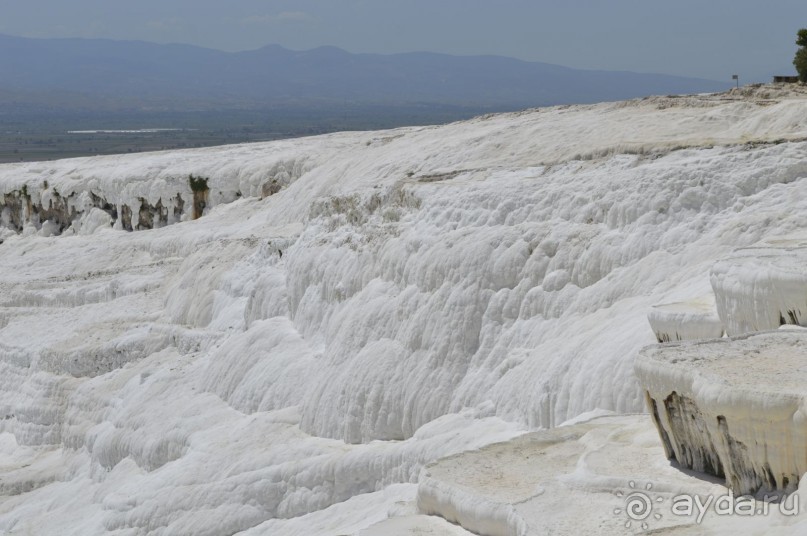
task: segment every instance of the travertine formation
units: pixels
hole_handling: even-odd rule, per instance
[[[792,491],[807,467],[807,334],[800,330],[762,333],[718,341],[673,343],[644,349],[636,363],[636,373],[646,392],[648,404],[668,456],[687,468],[726,479],[727,485],[737,494],[754,493],[761,490],[779,490]]]
[[[648,314],[648,320],[657,338],[660,343],[674,341],[718,338],[723,336],[724,330],[723,324],[715,310],[714,300],[711,296],[686,301],[655,305]]]
[[[773,329],[786,324],[807,325],[807,235],[790,235],[792,236],[771,238],[750,247],[740,249],[715,264],[711,271],[711,281],[715,293],[717,309],[724,322],[728,336]]]
[[[72,192],[67,195],[60,194],[58,190],[45,187],[35,196],[31,195],[27,187],[6,193],[0,199],[0,226],[15,232],[21,232],[28,226],[43,236],[58,235],[70,228],[74,233],[81,233],[88,219],[98,220],[98,216],[89,216],[93,212],[97,214],[105,213],[105,226],[128,231],[154,229],[178,222],[191,216],[185,214],[185,202],[180,192],[164,199],[159,197],[154,204],[141,196],[132,207],[127,202],[114,205],[101,196],[92,191]],[[194,204],[193,219],[201,217],[204,205],[202,200],[201,211]],[[207,195],[206,191],[193,193],[194,199]],[[85,228],[83,234],[89,234],[98,227],[94,227],[89,233]]]
[[[683,497],[727,497],[728,491],[717,483],[677,469],[664,460],[663,453],[644,415],[598,417],[587,422],[527,434],[511,440],[442,459],[426,467],[421,476],[418,492],[418,504],[422,513],[438,515],[477,534],[489,536],[576,535],[610,535],[639,534],[654,531],[665,534],[720,534],[725,520],[711,511],[700,514],[697,508],[672,510],[674,501]],[[777,508],[769,509],[769,517],[757,519],[757,529],[783,520]],[[744,531],[755,527],[746,517]],[[759,510],[763,503],[747,499]]]
[[[752,493],[762,490],[792,490],[807,467],[807,433],[803,408],[807,385],[807,333],[798,328],[770,331],[785,325],[804,326],[807,321],[807,239],[802,233],[766,239],[754,245],[736,250],[716,262],[711,269],[711,282],[715,298],[657,306],[647,316],[659,342],[691,340],[646,348],[640,353],[635,369],[668,456],[685,467],[726,479],[727,485],[737,493]],[[731,339],[721,339],[723,326]]]
[[[438,459],[564,423],[590,411],[642,412],[646,397],[634,373],[634,356],[655,339],[644,317],[652,306],[705,295],[709,267],[738,248],[807,227],[807,99],[802,95],[727,94],[555,108],[484,117],[452,125],[350,133],[238,146],[0,166],[0,195],[9,194],[0,239],[0,534],[312,536],[369,532],[397,536],[446,525],[414,519],[420,469]],[[625,533],[624,500],[613,495],[633,481],[664,493],[662,475],[682,474],[669,463],[647,414],[600,429],[546,431],[551,441],[516,442],[517,449],[457,462],[442,478],[435,467],[423,481],[422,506],[485,527],[501,527],[499,499],[510,501],[527,526],[570,534]],[[692,305],[657,307],[656,332],[668,338],[699,336]],[[791,456],[768,452],[776,486],[783,486]],[[491,496],[453,492],[433,483],[455,477]],[[762,435],[772,410],[750,408],[748,422]],[[729,438],[747,444],[737,416],[723,411]],[[749,468],[738,475],[764,475],[753,451]],[[170,224],[178,194],[182,197],[181,222]],[[712,407],[689,395],[707,420]],[[732,520],[713,515],[709,521],[724,527]],[[680,491],[711,491],[688,482]],[[773,370],[775,355],[758,365]],[[678,374],[663,387],[687,378]],[[386,522],[402,513],[407,521]],[[703,483],[702,474],[685,481]]]

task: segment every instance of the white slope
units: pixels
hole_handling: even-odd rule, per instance
[[[801,94],[762,89],[717,96],[670,98],[540,110],[486,117],[447,126],[346,134],[223,148],[0,166],[0,194],[23,187],[45,205],[56,187],[62,196],[92,192],[116,205],[188,196],[187,174],[209,177],[210,203],[203,218],[133,234],[109,229],[97,212],[85,211],[80,232],[51,237],[47,226],[0,234],[0,490],[0,530],[10,534],[340,534],[370,530],[390,514],[411,516],[415,485],[422,467],[437,458],[515,436],[530,428],[549,427],[596,408],[622,412],[643,411],[644,399],[632,371],[638,349],[656,339],[645,318],[651,307],[709,293],[709,266],[732,250],[807,226],[807,99]],[[284,187],[277,194],[259,200],[263,183],[276,178]],[[421,521],[397,523],[412,533]]]

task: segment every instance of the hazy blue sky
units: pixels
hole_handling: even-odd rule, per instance
[[[432,51],[456,54],[496,54],[581,68],[659,72],[724,80],[736,71],[744,82],[765,79],[773,73],[792,73],[795,35],[799,27],[807,27],[807,0],[430,0],[72,0],[0,0],[0,33],[37,37],[95,37],[189,43],[225,50],[245,50],[276,43],[296,50],[331,44],[353,52],[380,52]]]

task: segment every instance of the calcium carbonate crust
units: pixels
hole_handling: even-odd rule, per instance
[[[389,511],[409,512],[421,468],[439,458],[519,436],[531,428],[549,428],[596,408],[622,413],[642,411],[646,399],[632,368],[634,355],[655,338],[644,316],[654,304],[686,301],[709,290],[705,275],[716,260],[774,234],[790,233],[807,226],[806,99],[772,90],[770,94],[653,98],[622,103],[552,108],[485,117],[444,126],[352,133],[229,147],[0,166],[0,459],[5,493],[0,499],[0,530],[10,534],[352,534],[383,522]],[[206,178],[206,193],[199,199],[189,176]]]

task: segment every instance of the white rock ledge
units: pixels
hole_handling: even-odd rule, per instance
[[[721,338],[724,333],[723,323],[717,314],[713,297],[709,296],[681,302],[657,305],[652,308],[648,315],[648,320],[659,343],[674,341]]]
[[[767,240],[752,247],[740,249],[714,265],[711,272],[711,283],[715,294],[717,310],[729,336],[734,336],[752,332],[770,330],[785,324],[807,325],[807,272],[804,268],[807,261],[807,237],[790,236]]]
[[[673,531],[677,534],[709,534],[722,519],[718,517],[705,517],[699,524],[692,516],[671,515],[672,499],[680,494],[722,496],[728,491],[716,482],[699,478],[678,469],[665,460],[662,449],[646,415],[622,415],[597,418],[587,422],[524,435],[509,441],[445,458],[426,467],[421,474],[418,490],[418,507],[423,514],[438,515],[476,534],[488,536],[523,536],[553,534],[582,534],[619,535],[644,532],[641,523],[631,519],[625,510],[630,494],[637,492],[644,493],[654,501],[646,520],[648,529]]]
[[[726,479],[727,486],[737,494],[755,493],[761,490],[779,490],[792,491],[807,468],[807,401],[807,336],[799,330],[761,333],[730,339],[695,342],[672,343],[642,349],[635,365],[636,374],[646,393],[646,399],[668,457],[685,467]]]

